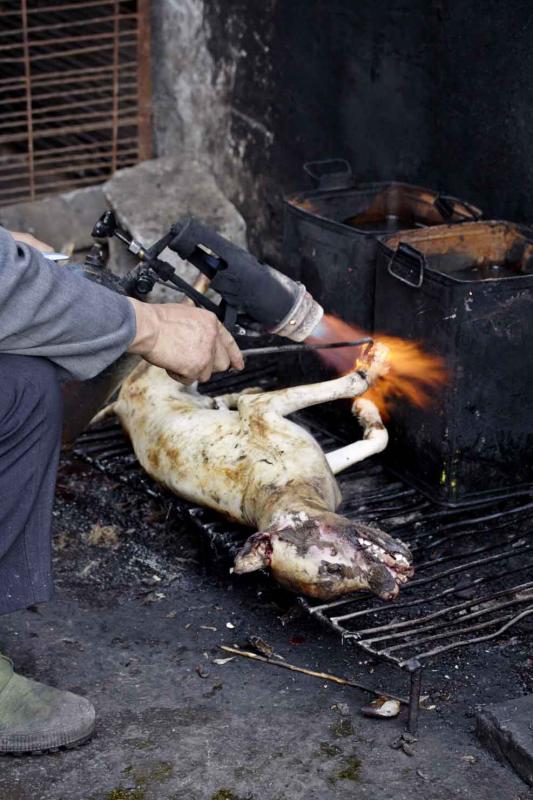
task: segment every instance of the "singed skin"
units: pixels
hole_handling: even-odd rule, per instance
[[[212,399],[174,381],[161,369],[143,363],[124,383],[114,409],[131,439],[139,463],[153,478],[183,498],[211,508],[260,532],[251,537],[236,559],[235,572],[248,572],[268,565],[279,582],[295,591],[327,599],[360,589],[370,589],[387,600],[396,596],[400,584],[412,573],[408,548],[377,529],[347,519],[334,513],[341,500],[340,489],[320,446],[306,430],[283,416],[284,391],[295,406],[304,407],[316,401],[316,387],[298,387],[271,393],[244,394]],[[345,396],[360,394],[368,388],[368,377],[355,374],[343,378]]]
[[[337,483],[317,442],[301,427],[276,413],[253,414],[253,394],[244,394],[238,401],[239,409],[231,410],[221,401],[207,397],[171,379],[163,369],[142,364],[142,370],[127,379],[121,391],[115,410],[132,441],[139,463],[153,478],[186,499],[212,508],[241,523],[263,529],[269,528],[284,510],[290,513],[308,509],[310,504],[322,509],[334,510],[342,498]]]

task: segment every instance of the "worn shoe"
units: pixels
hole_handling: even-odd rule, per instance
[[[14,672],[12,662],[0,654],[0,754],[42,753],[76,746],[89,739],[94,730],[95,712],[90,702],[83,698],[67,691],[62,691],[23,677]]]

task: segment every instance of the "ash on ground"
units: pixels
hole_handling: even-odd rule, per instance
[[[342,646],[336,636],[300,614],[293,597],[276,589],[266,578],[230,576],[228,570],[209,567],[198,534],[174,516],[169,503],[110,478],[73,456],[62,458],[54,514],[54,562],[58,589],[52,602],[1,619],[0,649],[10,655],[21,673],[88,696],[97,708],[98,726],[94,740],[77,750],[40,757],[2,760],[0,797],[12,800],[211,800],[351,800],[354,796],[395,800],[501,800],[525,800],[529,795],[525,784],[481,749],[473,733],[475,705],[515,697],[532,690],[533,665],[524,630],[513,629],[497,643],[451,655],[426,670],[423,691],[427,696],[417,739],[397,748],[405,723],[405,711],[391,720],[367,719],[359,711],[372,697],[362,692],[238,657],[228,660],[220,645],[246,644],[257,636],[290,663],[347,677],[400,694],[407,693],[407,676],[386,665],[372,662],[354,647]]]

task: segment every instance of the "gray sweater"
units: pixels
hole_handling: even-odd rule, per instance
[[[136,335],[135,316],[132,305],[127,298],[95,284],[82,276],[45,259],[38,251],[22,243],[16,243],[8,231],[0,227],[0,353],[7,353],[45,357],[60,367],[64,377],[87,379],[98,373],[122,354]]]

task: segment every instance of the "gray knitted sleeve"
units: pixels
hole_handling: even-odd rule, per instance
[[[0,352],[45,357],[55,363],[71,377],[82,379],[90,378],[106,367],[123,353],[135,336],[135,313],[128,299],[44,258],[38,251],[24,244],[16,243],[8,231],[0,227]]]

